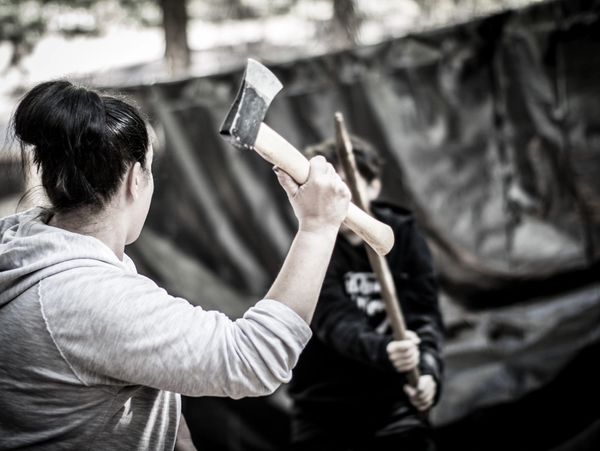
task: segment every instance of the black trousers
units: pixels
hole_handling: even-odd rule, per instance
[[[298,451],[436,451],[429,422],[404,403],[387,404],[367,402],[353,403],[300,403],[296,402],[292,411],[291,438],[291,451]]]

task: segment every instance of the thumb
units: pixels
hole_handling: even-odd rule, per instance
[[[405,338],[410,340],[411,341],[416,345],[420,344],[421,340],[419,336],[413,331],[407,329]]]
[[[408,384],[405,384],[404,386],[404,390],[407,395],[411,398],[415,397],[417,393],[417,391],[415,388]]]
[[[279,183],[290,198],[293,198],[296,194],[300,186],[293,180],[293,178],[276,166],[274,166],[273,169],[277,177]]]

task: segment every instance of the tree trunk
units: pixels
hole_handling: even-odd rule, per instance
[[[339,34],[350,44],[356,44],[359,39],[359,30],[362,19],[357,6],[354,0],[333,0],[333,18],[334,26]]]
[[[256,17],[256,13],[254,12],[252,8],[244,4],[243,0],[226,0],[226,3],[228,11],[228,17],[234,19],[240,20],[245,19]]]
[[[159,0],[163,16],[163,25],[165,33],[165,57],[172,76],[180,76],[186,74],[191,62],[190,51],[187,36],[187,25],[188,21],[187,6],[187,0]]]

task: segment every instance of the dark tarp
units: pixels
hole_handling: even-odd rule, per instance
[[[442,302],[448,333],[445,355],[447,372],[445,392],[432,417],[443,449],[548,449],[562,445],[561,451],[581,449],[599,436],[600,392],[592,360],[598,357],[600,326],[600,9],[598,1],[567,0],[542,3],[521,11],[511,11],[463,25],[386,42],[379,45],[271,66],[285,86],[270,108],[266,122],[299,148],[333,134],[333,112],[342,110],[351,131],[370,139],[386,156],[383,198],[412,208],[435,254],[443,290]],[[171,291],[207,308],[217,308],[235,317],[265,292],[281,264],[295,228],[295,220],[269,166],[251,151],[235,151],[218,136],[218,128],[236,94],[242,69],[233,73],[126,89],[150,115],[163,148],[155,168],[156,196],[142,237],[129,251],[140,269]],[[283,391],[271,398],[246,400],[188,399],[186,410],[198,445],[222,450],[281,449],[288,433],[284,414],[290,407]]]
[[[378,45],[272,67],[285,86],[271,106],[266,121],[299,148],[333,134],[333,111],[342,110],[353,132],[370,138],[383,152],[387,161],[383,197],[412,207],[430,237],[447,291],[466,307],[481,309],[518,302],[539,294],[554,294],[558,285],[579,285],[592,280],[589,271],[600,259],[600,183],[596,182],[600,160],[598,127],[600,86],[595,80],[600,63],[597,3],[590,0],[546,3],[522,12],[509,12],[457,27],[388,42]],[[220,278],[245,293],[259,294],[274,276],[295,225],[268,166],[253,154],[234,151],[216,133],[237,89],[241,72],[234,73],[134,89],[166,141],[168,158],[162,164],[157,197],[148,226],[166,237],[176,237],[176,243],[213,270]]]

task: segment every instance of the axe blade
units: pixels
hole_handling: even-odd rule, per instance
[[[282,88],[282,84],[272,72],[254,59],[248,59],[243,79],[235,100],[230,109],[220,129],[220,133],[237,148],[253,148],[258,134],[259,128],[274,97]]]

